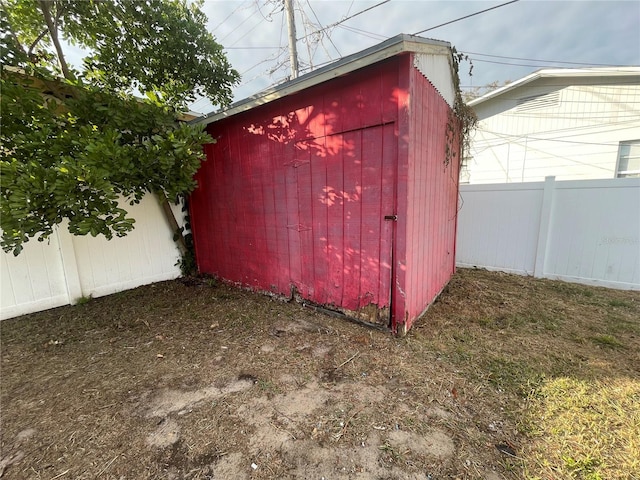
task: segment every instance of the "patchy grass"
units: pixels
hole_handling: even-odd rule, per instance
[[[460,271],[418,328],[418,336],[459,368],[465,379],[472,379],[483,396],[489,395],[507,411],[519,434],[512,438],[519,442],[516,457],[505,460],[505,468],[515,468],[523,479],[640,479],[640,317],[640,296],[635,292],[623,292],[486,272]],[[448,294],[459,289],[468,295],[466,302],[456,295],[452,298]]]
[[[209,279],[189,279],[160,283],[0,323],[2,381],[1,386],[0,472],[7,478],[141,479],[270,478],[397,478],[638,480],[640,468],[640,294],[475,270],[460,270],[433,306],[404,339],[259,295],[231,288]]]
[[[637,379],[623,378],[595,380],[581,380],[565,376],[544,381],[529,398],[526,418],[529,435],[533,440],[527,448],[528,468],[532,473],[531,478],[576,478],[592,480],[623,478],[637,478],[640,472],[640,385]]]
[[[606,348],[614,348],[612,349],[620,348],[624,348],[624,344],[620,341],[614,336],[609,334],[601,334],[589,338],[597,345]]]

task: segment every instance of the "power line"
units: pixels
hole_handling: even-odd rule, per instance
[[[611,118],[612,114],[592,115],[586,115],[580,111],[573,114],[561,113],[517,113],[519,112],[509,113],[506,112],[502,114],[504,117],[517,118],[529,118],[555,120],[574,120],[582,122],[601,122],[602,120]],[[615,114],[617,118],[625,119],[629,118],[636,119],[639,117],[638,110],[625,114]]]
[[[327,65],[334,62],[334,60],[329,60],[315,65],[315,67],[316,69],[325,65]],[[307,71],[309,70],[307,67],[306,69],[302,69],[301,71]]]
[[[593,63],[585,62],[578,62],[564,61],[550,60],[536,59],[517,57],[513,57],[497,55],[485,54],[482,53],[465,51],[466,52],[460,52],[467,55],[476,55],[486,57],[503,59],[512,60],[529,61],[545,63],[558,63],[571,65],[594,66],[598,66],[609,67],[613,65],[609,64]]]
[[[346,14],[348,16],[351,10],[351,9],[353,6],[355,0],[351,0],[351,2]]]
[[[371,10],[387,3],[392,0],[384,0],[369,7],[347,16],[339,21],[324,27],[320,24],[320,28],[308,34],[305,32],[304,36],[296,39],[296,41],[301,41],[318,34],[320,34],[320,38],[319,40],[328,56],[331,57],[322,43],[322,35],[325,34],[340,57],[343,58],[339,50],[332,40],[327,32],[331,29],[337,26],[342,26],[341,24],[355,17]],[[307,2],[317,21],[320,23],[319,19],[308,0]],[[257,66],[270,60],[270,58],[260,62],[249,69],[245,73],[251,70]],[[334,61],[332,59],[315,66],[316,68]],[[270,72],[272,73],[280,68],[282,65],[278,65]],[[262,47],[272,49],[281,48],[283,47]],[[302,71],[309,70],[309,68],[303,68]],[[238,47],[235,49],[241,49],[245,47]],[[252,47],[256,49],[261,47]],[[278,56],[279,57],[281,55],[282,51]],[[350,5],[349,10],[350,12],[351,7]]]
[[[625,92],[637,92],[638,81],[632,80],[626,81],[617,80],[615,84],[610,85],[598,84],[577,84],[569,85],[566,83],[545,83],[544,87],[567,87],[569,86],[576,89],[584,89],[586,88],[599,91],[598,92],[610,90],[614,92],[622,91]],[[491,85],[481,86],[466,85],[460,87],[467,89],[483,88],[487,87],[494,88]],[[531,85],[525,84],[526,85],[517,86],[518,88],[535,89],[535,85]],[[507,83],[495,88],[496,89],[506,87],[514,84],[512,83]],[[519,97],[514,99],[519,99]]]
[[[255,16],[256,16],[256,11],[254,11],[248,16],[237,26],[231,31],[224,36],[224,37],[220,39],[220,43],[221,43],[228,37],[232,34],[236,32],[241,26]]]
[[[232,47],[222,47],[226,50],[253,50],[251,49],[259,50],[278,49],[283,47],[277,46],[234,46]]]
[[[306,36],[296,40],[302,40],[307,37],[339,25],[355,17],[371,10],[378,7],[391,1],[392,0],[385,0],[379,3],[346,17],[339,21],[329,25]],[[513,0],[516,1],[520,0]]]
[[[554,139],[565,139],[568,137],[572,138],[582,136],[606,133],[637,128],[637,122],[628,120],[619,122],[613,122],[606,124],[607,129],[602,129],[602,123],[594,124],[586,126],[573,127],[569,127],[562,129],[532,132],[533,135],[538,135],[551,134],[563,132],[562,136],[554,137],[550,137],[549,140]],[[524,134],[518,135],[491,131],[479,126],[477,132],[484,132],[505,138],[510,137],[523,138],[530,134]],[[490,142],[492,139],[485,139],[474,142],[474,144],[482,142]],[[594,129],[601,129],[597,131],[582,131],[585,130],[592,130]],[[574,132],[581,132],[579,133],[572,133]]]
[[[238,42],[244,38],[250,33],[256,29],[257,27],[261,25],[262,21],[259,19],[257,20],[259,21],[244,34],[235,41],[232,45],[232,46],[237,44]]]
[[[591,145],[617,147],[621,143],[617,140],[606,142],[591,142],[572,140],[568,140],[565,138],[548,138],[532,136],[527,134],[520,135],[500,133],[482,129],[482,132],[495,135],[501,138],[527,139],[529,141],[556,142],[570,144]],[[484,142],[489,143],[488,147],[491,147],[490,140],[492,139],[485,139]],[[612,131],[618,131],[627,129],[626,127],[621,129],[610,130]],[[627,128],[633,128],[632,126]]]
[[[247,1],[243,2],[231,12],[228,16],[212,29],[213,33],[214,32],[221,26],[232,16],[239,10],[244,7],[243,6],[246,2]]]
[[[302,20],[303,29],[305,34],[305,39],[307,32],[307,24],[311,28],[316,28],[309,19],[301,5],[300,5],[298,1],[300,15]],[[304,42],[306,45],[310,68],[313,68],[313,57],[311,51],[311,40]],[[320,41],[318,40],[316,44]],[[314,53],[315,55],[315,50]]]
[[[238,87],[244,86],[252,82],[262,75],[271,75],[283,65],[279,61],[283,54],[287,52],[286,47],[281,46],[233,46],[257,28],[262,23],[259,21],[233,43],[233,45],[228,47],[222,47],[226,50],[275,50],[275,52],[257,63],[241,72],[242,77],[261,65],[271,62],[275,62],[276,66],[268,71],[262,72],[248,80],[243,81]],[[258,12],[264,19],[264,15],[259,6],[257,1],[254,0],[253,7],[257,6],[258,10],[251,12],[250,16],[240,23],[231,33],[236,32],[248,20],[253,17],[256,18]],[[272,10],[266,16],[272,18],[274,13],[279,11],[283,11],[277,3]],[[284,19],[281,19],[280,28],[280,34],[279,43],[282,44],[282,38],[284,27]],[[245,2],[232,12],[232,14],[236,12]],[[248,5],[245,9],[250,8]]]
[[[280,52],[271,55],[267,58],[255,64],[251,67],[242,72],[241,71],[241,75],[244,75],[255,68],[264,63],[271,61],[277,61],[284,53],[288,53],[286,47],[280,47]]]
[[[372,39],[377,40],[385,40],[389,37],[360,29],[354,27],[341,24],[338,27],[353,33],[359,34]]]
[[[307,3],[320,27],[322,27],[322,25],[318,17],[309,0],[307,0]],[[339,50],[332,40],[330,34],[331,33],[327,33],[327,37],[334,48],[340,57],[342,57],[342,56]],[[328,51],[327,54],[330,57],[328,54]]]
[[[279,40],[279,45],[282,46],[283,42],[284,26],[285,22],[284,15],[282,15],[281,18],[281,24]]]
[[[574,157],[560,154],[559,155],[536,147],[529,144],[527,138],[523,136],[524,143],[514,140],[509,141],[508,143],[522,147],[526,151],[532,151],[545,156],[542,158],[555,158],[583,166],[588,166],[603,170],[610,170],[600,165],[588,162],[582,162]],[[503,170],[502,163],[499,159],[497,159],[499,164]],[[481,150],[484,151],[490,148],[490,147]],[[483,152],[475,152],[477,154]],[[471,157],[475,159],[475,156]]]
[[[492,10],[518,2],[520,0],[511,0],[511,1],[492,7],[470,14],[447,22],[425,29],[415,33],[414,35],[418,35],[453,23],[475,16]]]
[[[537,68],[539,69],[545,67],[554,68],[558,67],[545,65],[527,64],[518,63],[504,62],[493,60],[488,60],[471,57],[469,58],[474,62],[478,62],[495,64],[502,65],[515,66],[522,67]],[[625,65],[597,64],[575,64],[577,65],[581,65],[585,67],[594,66],[617,67],[621,67]],[[557,63],[562,63],[560,62],[554,62]]]
[[[279,8],[279,11],[282,11],[282,8],[278,7],[277,7],[265,17],[261,10],[259,3],[259,0],[254,0],[257,7],[258,11],[264,19],[265,21],[269,22],[273,22],[273,13],[275,13]]]
[[[531,132],[534,135],[558,134],[562,136],[548,138],[572,138],[582,136],[593,136],[593,135],[637,128],[637,122],[633,120],[624,120],[626,121],[612,122],[606,124],[607,129],[603,129],[602,123],[593,124],[585,126],[575,126],[558,129]],[[512,134],[495,132],[485,129],[481,123],[476,130],[478,132],[487,132],[501,137],[513,136],[518,137],[518,134]],[[474,140],[474,144],[491,141],[490,139]],[[525,134],[521,134],[520,137],[524,138]],[[592,130],[599,129],[596,131]]]
[[[603,100],[561,100],[561,104],[574,104],[589,105],[589,104],[601,106],[604,103]],[[619,101],[611,100],[607,100],[606,103],[613,106],[623,106],[640,105],[640,101],[627,101],[623,100]],[[507,100],[518,101],[524,99],[521,97],[511,97],[501,96],[502,100]],[[635,109],[639,109],[637,106]]]

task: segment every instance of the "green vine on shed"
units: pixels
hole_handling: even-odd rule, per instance
[[[470,65],[469,71],[469,75],[472,76],[473,65],[470,59],[467,55],[457,51],[456,47],[452,47],[453,76],[455,96],[453,109],[449,110],[446,128],[446,136],[445,165],[448,166],[451,161],[455,159],[458,154],[455,147],[456,143],[456,138],[459,134],[458,140],[460,154],[459,165],[461,167],[466,154],[470,149],[471,135],[477,124],[477,117],[473,109],[466,104],[461,93],[459,71],[461,61],[468,61]]]

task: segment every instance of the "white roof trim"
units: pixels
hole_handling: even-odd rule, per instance
[[[627,67],[615,67],[593,68],[569,69],[542,69],[522,78],[490,92],[467,103],[471,107],[501,95],[506,92],[521,86],[532,82],[541,78],[562,77],[570,78],[587,77],[607,77],[630,76],[640,75],[640,67],[631,66]]]
[[[253,96],[235,103],[225,110],[208,114],[191,122],[193,124],[208,124],[240,113],[322,83],[405,52],[412,52],[450,57],[451,53],[451,45],[447,42],[404,34],[400,34],[370,48],[344,58],[331,64],[284,83],[278,86],[267,89]],[[447,74],[451,76],[451,70],[447,68]]]

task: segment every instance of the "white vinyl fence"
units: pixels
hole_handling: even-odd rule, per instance
[[[42,242],[32,239],[25,246],[24,250],[16,257],[11,253],[0,252],[0,320],[55,307],[75,303],[79,298],[91,296],[97,297],[159,281],[177,278],[181,273],[176,263],[181,256],[173,240],[173,235],[155,195],[148,195],[137,205],[124,207],[135,220],[135,229],[126,236],[108,241],[103,237],[72,236],[63,224],[47,241]],[[180,224],[183,215],[179,207],[174,207],[174,213]]]
[[[556,182],[554,177],[547,177],[545,182],[480,185],[462,185],[457,239],[456,262],[459,267],[475,267],[620,289],[640,290],[640,178],[566,181]]]

